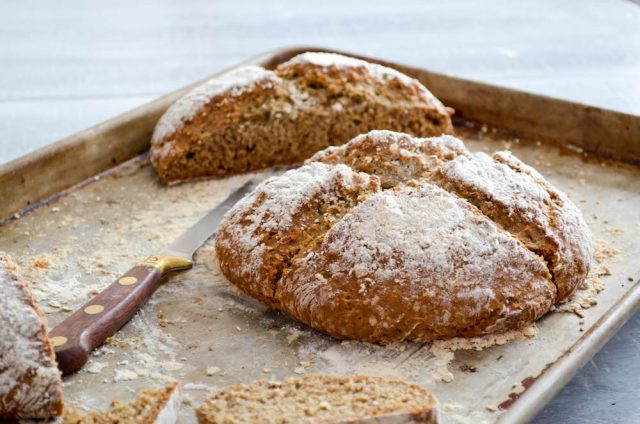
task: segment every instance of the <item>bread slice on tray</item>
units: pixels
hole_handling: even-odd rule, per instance
[[[128,403],[113,401],[111,408],[107,410],[86,412],[73,408],[65,407],[63,424],[172,424],[177,422],[177,414],[180,403],[180,390],[178,382],[173,382],[161,389],[147,389],[135,400]]]
[[[323,423],[327,424],[354,423],[438,423],[437,401],[434,396],[422,387],[399,380],[365,376],[337,376],[313,374],[299,378],[293,378],[283,382],[275,382],[259,380],[246,385],[231,386],[223,389],[204,400],[196,410],[199,424],[266,423]]]
[[[469,152],[461,141],[450,136],[421,139],[397,132],[372,131],[338,147],[331,147],[314,155],[306,165],[265,181],[230,210],[221,223],[216,239],[216,251],[223,274],[244,292],[335,338],[385,343],[403,340],[427,341],[457,337],[470,337],[523,328],[547,313],[555,303],[566,299],[587,276],[593,252],[592,237],[577,206],[533,169],[505,151],[491,155]]]
[[[44,315],[35,302],[30,290],[15,272],[16,266],[7,254],[0,252],[0,419],[46,419],[58,416],[62,413],[63,403],[61,376],[56,364],[53,348],[48,337]]]
[[[167,182],[206,176],[224,176],[277,165],[299,163],[316,152],[329,146],[342,144],[359,134],[375,129],[396,130],[423,137],[452,132],[451,112],[419,82],[393,69],[342,55],[325,53],[303,53],[280,65],[274,71],[255,66],[246,66],[212,79],[195,89],[170,107],[157,123],[151,142],[151,161],[161,178]]]

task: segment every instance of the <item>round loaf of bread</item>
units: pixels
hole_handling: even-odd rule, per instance
[[[402,340],[428,341],[459,336],[469,337],[520,328],[540,318],[556,303],[571,294],[588,273],[593,247],[589,231],[577,207],[562,193],[551,186],[542,176],[507,152],[489,155],[469,152],[461,141],[450,136],[422,139],[387,131],[376,131],[357,137],[343,146],[329,148],[313,156],[306,165],[266,181],[229,211],[220,227],[215,245],[223,274],[248,294],[333,337],[384,343]]]
[[[419,82],[393,69],[337,54],[319,53],[304,53],[280,65],[274,71],[255,66],[242,67],[209,81],[191,92],[171,106],[158,122],[151,141],[151,161],[161,178],[168,182],[206,176],[224,176],[282,164],[300,163],[316,152],[329,146],[342,144],[359,134],[375,129],[387,129],[406,132],[421,137],[439,135],[452,131],[450,111]]]

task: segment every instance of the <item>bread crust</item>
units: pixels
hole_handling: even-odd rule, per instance
[[[171,107],[158,122],[151,141],[151,161],[161,178],[168,182],[207,176],[224,176],[282,164],[300,163],[314,153],[329,146],[342,144],[359,134],[375,129],[386,129],[407,132],[420,137],[452,132],[450,112],[419,82],[392,69],[339,55],[323,53],[306,53],[295,57],[272,71],[253,66],[241,68],[212,80],[188,94]]]
[[[16,267],[9,256],[0,251],[0,419],[48,419],[62,414],[63,404],[61,377],[56,365],[53,347],[49,340],[43,312],[39,309],[29,289],[15,272]]]
[[[337,338],[386,343],[401,340],[427,341],[461,336],[469,337],[521,328],[542,317],[555,302],[565,299],[587,275],[593,247],[589,231],[576,206],[537,172],[504,151],[493,156],[470,153],[461,141],[449,136],[426,139],[385,131],[374,131],[358,137],[343,146],[329,148],[313,156],[305,166],[275,178],[266,185],[296,187],[309,198],[308,186],[313,185],[312,169],[321,170],[328,175],[338,172],[377,182],[344,203],[338,209],[309,214],[305,208],[318,212],[317,204],[294,195],[295,201],[278,191],[261,188],[237,205],[223,221],[215,243],[223,274],[244,291],[316,329]],[[283,226],[280,217],[268,214],[275,210],[299,210],[298,221]],[[295,254],[278,263],[278,272],[272,272],[274,254],[280,256],[283,239],[287,247],[296,246]],[[313,232],[313,243],[305,242],[306,220],[327,222]],[[269,277],[269,292],[255,290],[256,284]],[[331,192],[327,185],[315,186],[326,196]],[[264,243],[265,233],[274,244]],[[327,197],[313,195],[321,202]],[[271,204],[265,208],[264,198]]]

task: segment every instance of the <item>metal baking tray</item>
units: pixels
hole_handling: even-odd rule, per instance
[[[552,398],[638,308],[640,293],[640,231],[640,117],[470,81],[369,58],[363,59],[392,66],[420,80],[447,105],[457,109],[454,118],[457,133],[472,150],[494,151],[508,148],[539,171],[579,205],[596,239],[616,253],[597,265],[606,289],[597,296],[597,305],[578,314],[552,312],[537,323],[537,337],[514,336],[514,340],[480,350],[458,350],[445,371],[444,364],[453,354],[428,344],[400,343],[389,346],[337,341],[311,330],[243,295],[220,275],[211,240],[198,252],[194,269],[169,277],[164,285],[124,329],[94,353],[85,370],[64,379],[66,402],[84,408],[104,407],[113,399],[127,400],[145,387],[162,385],[164,380],[178,378],[183,382],[185,403],[197,402],[209,392],[223,386],[262,378],[279,379],[314,371],[390,375],[423,384],[439,397],[443,422],[520,422],[529,420]],[[168,187],[160,183],[145,155],[155,123],[167,107],[197,83],[25,156],[0,166],[0,249],[11,253],[53,326],[133,264],[172,240],[249,178],[264,178],[282,170],[270,170],[223,179],[212,179]],[[258,64],[271,68],[301,52],[329,50],[307,47],[275,50],[237,65]],[[181,410],[181,422],[196,422],[190,406]]]

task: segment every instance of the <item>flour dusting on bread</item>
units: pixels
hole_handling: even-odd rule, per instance
[[[287,63],[292,64],[310,64],[324,67],[363,68],[367,70],[376,77],[385,82],[392,79],[396,79],[407,85],[419,85],[423,87],[418,81],[394,69],[351,57],[333,53],[307,52],[296,56]]]
[[[406,132],[419,136],[438,135],[452,131],[451,112],[418,81],[393,69],[340,55],[324,53],[303,53],[281,64],[273,71],[254,66],[241,68],[213,79],[188,94],[171,107],[160,120],[151,141],[151,162],[164,182],[172,182],[208,176],[226,176],[274,166],[299,163],[328,146],[341,144],[362,133],[381,128]]]
[[[159,141],[175,131],[181,124],[194,116],[202,106],[217,96],[224,94],[232,96],[237,96],[244,92],[249,90],[256,84],[277,78],[273,72],[257,66],[245,66],[226,73],[221,76],[211,79],[191,91],[173,104],[161,118],[155,128],[152,140]],[[170,144],[165,144],[162,149],[168,149]]]
[[[48,339],[46,325],[42,313],[37,306],[28,288],[15,272],[16,267],[12,260],[4,253],[0,251],[0,418],[49,418],[59,415],[62,411],[62,395],[61,378],[54,359],[53,348]]]
[[[591,236],[577,208],[534,171],[508,154],[470,154],[461,142],[448,136],[422,139],[386,131],[375,131],[360,136],[340,147],[333,147],[315,155],[305,167],[269,181],[268,185],[279,186],[276,191],[260,188],[232,211],[223,222],[215,244],[223,274],[250,295],[335,338],[387,343],[402,340],[426,341],[459,337],[471,337],[524,328],[548,312],[556,301],[573,292],[578,282],[583,281],[590,264]],[[381,189],[366,190],[335,208],[327,185],[309,183],[316,176],[308,171],[324,162],[324,172],[334,169],[380,180]],[[297,214],[295,222],[282,212],[289,210]],[[315,187],[312,195],[303,194],[309,187]]]

